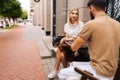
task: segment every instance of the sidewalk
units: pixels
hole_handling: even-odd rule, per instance
[[[25,28],[24,34],[22,39],[27,41],[32,40],[32,41],[36,41],[37,42],[37,45],[40,52],[41,57],[51,57],[51,55],[50,52],[48,50],[49,49],[47,46],[51,45],[50,48],[53,48],[51,43],[50,43],[52,40],[51,36],[47,36],[45,35],[43,30],[42,31],[40,26],[32,26],[32,25],[27,25],[26,29]],[[47,43],[46,42],[47,42]],[[45,43],[46,43],[46,44]]]
[[[23,41],[27,42],[31,42],[31,41],[36,43],[36,45],[39,55],[37,56],[41,58],[42,65],[44,69],[42,69],[45,73],[44,74],[46,78],[46,80],[49,80],[47,77],[48,74],[52,71],[55,64],[55,57],[52,57],[51,54],[51,50],[55,49],[54,48],[52,45],[52,37],[50,36],[46,36],[44,30],[41,29],[41,26],[33,26],[28,24],[22,27],[23,28],[24,28],[22,39]],[[2,32],[4,36],[5,31],[0,31],[1,34],[0,35],[2,35]],[[32,47],[31,50],[34,50]],[[45,79],[41,79],[39,80],[43,80]],[[55,79],[53,80],[57,80],[59,79]],[[30,46],[29,43],[28,46]],[[23,49],[24,47],[25,46],[22,47]],[[37,80],[39,79],[34,79]],[[24,45],[26,46],[28,45]],[[29,53],[31,53],[30,51]],[[60,68],[62,68],[61,66]]]
[[[42,59],[42,64],[44,68],[44,71],[47,79],[47,75],[51,72],[51,69],[52,71],[55,63],[55,58],[51,56],[51,54],[50,50],[54,48],[52,45],[52,37],[50,36],[46,36],[44,30],[42,30],[40,26],[32,26],[30,25],[26,27],[23,38],[21,39],[29,41],[30,40],[36,41],[38,49],[39,49],[39,52]]]
[[[53,70],[55,63],[55,56],[54,58],[51,54],[51,50],[54,50],[54,47],[52,45],[52,36],[46,36],[44,30],[42,30],[41,26],[28,26],[30,27],[26,27],[26,29],[24,33],[23,39],[26,40],[31,40],[36,41],[38,46],[39,52],[41,56],[42,60],[42,64],[44,68],[45,73],[47,80],[49,80],[47,77],[48,74]],[[53,80],[57,80],[59,79],[55,79]],[[59,67],[62,68],[62,66]]]
[[[13,29],[9,30],[6,32],[0,34],[0,80],[46,80],[45,74],[44,71],[42,64],[41,58],[40,57],[38,48],[35,41],[30,40],[24,41],[26,40],[20,39],[22,38],[25,27],[24,26],[22,27],[17,27]],[[0,32],[2,31],[1,29]]]
[[[24,33],[23,40],[32,40],[37,42],[38,47],[39,51],[42,61],[42,63],[44,70],[46,78],[46,80],[50,80],[47,78],[47,76],[53,69],[55,64],[55,56],[54,58],[51,54],[51,50],[55,49],[54,48],[52,45],[52,36],[47,36],[46,37],[45,32],[46,31],[42,30],[41,26],[35,26],[27,25],[27,26]],[[53,80],[59,80],[57,78]],[[59,67],[62,68],[62,66]]]

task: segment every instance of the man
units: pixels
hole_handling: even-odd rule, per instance
[[[75,41],[75,42],[70,45],[73,52],[79,49],[79,47],[87,41],[88,42],[88,46],[90,58],[90,62],[86,63],[82,62],[79,62],[79,66],[78,64],[77,67],[83,70],[86,70],[90,72],[96,77],[101,80],[113,80],[113,78],[115,74],[117,68],[118,60],[118,56],[120,44],[120,23],[115,20],[112,19],[105,14],[106,5],[106,1],[104,0],[89,0],[88,4],[87,4],[90,9],[90,12],[93,14],[94,18],[93,20],[87,22],[80,33]],[[74,79],[76,75],[76,77],[80,77],[81,75],[74,71],[74,68],[76,65],[73,66],[68,68],[62,69],[59,73],[59,79],[61,80],[65,80],[70,77],[74,76]]]

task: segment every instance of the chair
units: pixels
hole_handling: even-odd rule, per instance
[[[81,79],[79,80],[89,80],[87,79],[92,80],[99,80],[97,78],[93,76],[93,74],[89,72],[84,70],[84,71],[76,67],[75,66],[74,70],[82,75]]]
[[[75,67],[74,70],[82,75],[81,80],[99,80],[97,78],[93,76],[93,74],[87,71],[79,69],[80,68]],[[120,73],[120,59],[118,62],[118,68],[116,72],[113,80],[120,80],[120,75],[119,77]]]

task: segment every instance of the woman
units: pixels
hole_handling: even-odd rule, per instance
[[[77,37],[78,34],[81,30],[84,24],[83,22],[79,21],[79,12],[78,8],[72,8],[69,12],[68,20],[66,24],[64,26],[65,37],[61,39],[60,44],[63,44],[64,39],[71,40],[72,40],[76,37]],[[62,62],[64,68],[67,67],[66,60],[65,62],[65,57],[64,53],[59,50],[59,47],[56,53],[56,63],[54,67],[54,69],[48,76],[48,78],[53,78],[57,77],[57,74],[59,70],[60,63]]]

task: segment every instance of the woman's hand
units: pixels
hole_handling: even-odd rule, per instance
[[[64,44],[64,43],[66,39],[66,37],[65,37],[60,40],[60,44]]]

